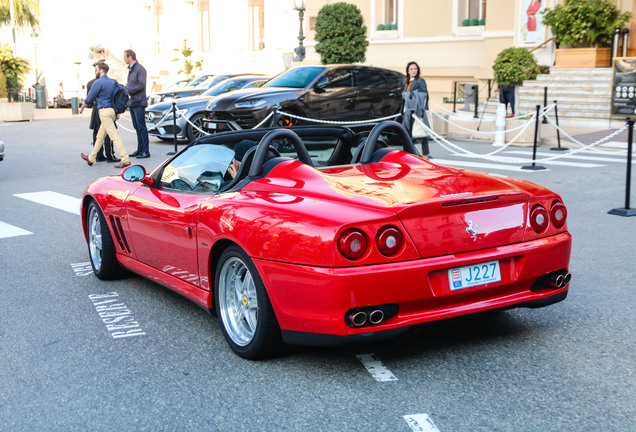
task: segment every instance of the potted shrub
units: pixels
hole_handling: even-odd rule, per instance
[[[534,79],[540,73],[540,69],[533,55],[528,49],[521,47],[512,47],[503,50],[497,56],[493,65],[494,77],[495,81],[499,84],[500,98],[500,102],[506,104],[510,103],[512,110],[512,114],[515,114],[517,86],[525,80]]]
[[[563,3],[557,4],[553,9],[547,8],[544,13],[542,22],[550,27],[558,48],[556,52],[557,56],[556,67],[608,67],[610,63],[610,48],[614,31],[621,28],[631,21],[632,14],[628,12],[621,12],[611,0],[564,0]]]

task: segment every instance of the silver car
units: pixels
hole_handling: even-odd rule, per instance
[[[244,88],[260,82],[265,82],[268,78],[261,75],[239,75],[220,82],[203,93],[195,96],[176,99],[176,129],[177,139],[191,141],[206,134],[202,129],[202,121],[205,116],[204,111],[209,100],[223,93]],[[173,141],[175,132],[172,108],[172,101],[154,104],[146,108],[146,121],[149,135],[154,136],[166,141]]]

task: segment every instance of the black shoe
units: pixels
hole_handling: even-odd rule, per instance
[[[96,161],[98,162],[102,162],[107,160],[107,158],[103,156],[99,155],[96,157]]]
[[[139,155],[141,153],[138,151],[136,151],[128,155],[131,157],[135,157]]]
[[[136,158],[138,159],[145,158],[149,158],[151,156],[149,152],[145,152],[147,153],[143,153],[135,155]]]
[[[113,163],[120,162],[121,160],[121,159],[114,157],[116,158],[107,159],[107,163]]]

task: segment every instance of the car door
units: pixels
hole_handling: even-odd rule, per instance
[[[353,79],[353,70],[349,67],[338,67],[327,71],[308,92],[306,96],[305,101],[309,117],[324,120],[348,120],[356,117],[355,113],[357,93]]]
[[[401,100],[401,92],[387,78],[384,72],[374,68],[360,67],[355,69],[356,84],[358,88],[358,98],[357,102],[359,115],[365,119],[370,119],[379,118],[396,113],[399,108]]]
[[[217,192],[223,181],[223,177],[235,153],[227,148],[215,145],[195,145],[188,148],[168,163],[162,170],[156,185],[152,187],[141,187],[130,194],[126,201],[130,233],[138,260],[159,270],[181,279],[197,287],[201,287],[198,258],[198,226],[201,203],[207,200]]]
[[[196,286],[200,286],[198,268],[196,228],[200,204],[202,197],[195,194],[151,187],[141,187],[128,197],[127,201],[128,221],[130,232],[138,260],[156,269],[160,270]]]

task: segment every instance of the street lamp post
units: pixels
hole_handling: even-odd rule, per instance
[[[305,48],[303,45],[304,36],[303,31],[303,23],[305,7],[305,0],[291,0],[294,10],[298,11],[299,15],[299,21],[300,23],[298,39],[299,41],[299,46],[294,50],[296,54],[294,61],[303,61],[305,57]]]
[[[37,46],[39,34],[35,29],[31,34],[30,37],[32,38],[34,49],[35,68],[36,80],[35,78],[36,84],[39,84],[38,66],[37,57]]]

